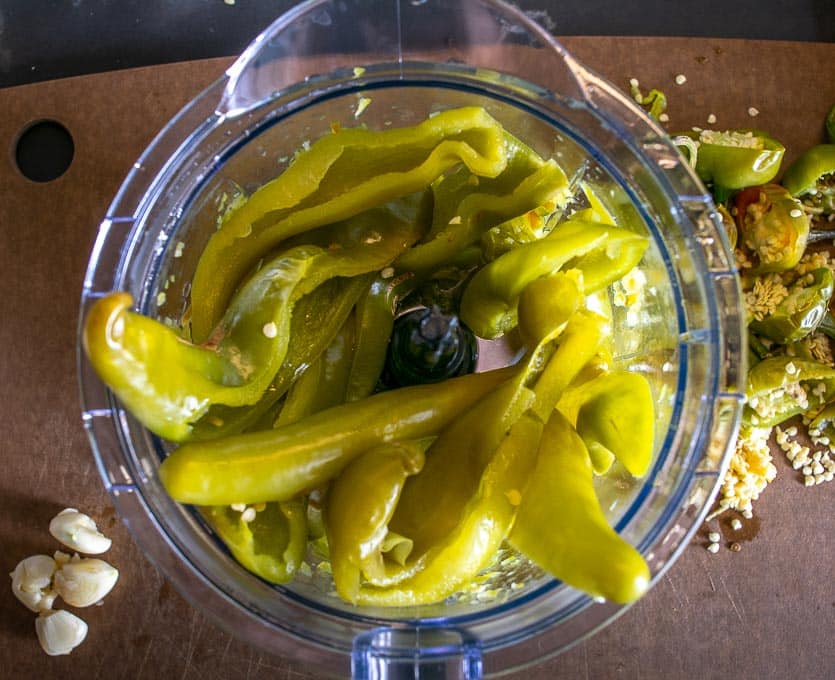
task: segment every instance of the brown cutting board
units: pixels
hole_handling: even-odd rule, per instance
[[[128,169],[159,128],[186,102],[222,73],[229,60],[219,59],[96,75],[0,90],[0,145],[7,150],[0,165],[0,564],[7,573],[25,556],[58,548],[46,531],[51,516],[68,505],[87,510],[115,542],[106,558],[121,570],[120,582],[102,605],[80,612],[90,625],[88,640],[69,657],[46,657],[36,641],[32,614],[14,600],[8,585],[0,588],[0,676],[7,678],[177,678],[201,680],[236,678],[307,678],[310,667],[266,654],[230,636],[189,606],[145,559],[114,512],[100,482],[80,421],[75,368],[77,310],[86,262],[101,217]],[[562,655],[512,676],[529,680],[559,678],[835,678],[835,595],[831,567],[835,552],[835,483],[806,490],[783,458],[776,459],[779,476],[759,500],[740,552],[708,553],[700,535],[647,596],[608,628]],[[718,128],[762,126],[788,146],[787,161],[823,137],[823,115],[835,101],[835,45],[725,40],[606,37],[564,40],[579,58],[625,89],[630,76],[668,93],[671,130],[706,125],[709,114],[716,115]],[[58,119],[72,132],[76,156],[67,174],[52,182],[38,185],[23,178],[14,166],[12,148],[19,133],[30,122],[45,118]],[[674,84],[676,74],[686,75],[685,84]],[[755,119],[746,112],[752,106],[761,111]]]

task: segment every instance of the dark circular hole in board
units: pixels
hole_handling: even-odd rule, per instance
[[[74,153],[74,143],[70,132],[59,122],[52,120],[42,120],[31,123],[23,129],[18,138],[14,150],[14,159],[19,170],[27,179],[37,182],[49,182],[63,175],[71,164]]]

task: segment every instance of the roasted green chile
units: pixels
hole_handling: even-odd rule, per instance
[[[307,546],[307,529],[305,503],[301,498],[288,501],[266,503],[263,508],[250,508],[254,516],[251,520],[244,519],[244,512],[225,505],[201,508],[203,516],[241,564],[255,574],[272,583],[286,583],[292,579],[305,557]]]
[[[381,586],[389,585],[394,579],[388,577],[384,555],[389,556],[398,566],[404,566],[412,549],[413,541],[389,531],[388,524],[397,506],[404,483],[408,477],[419,472],[424,465],[424,451],[428,442],[407,442],[388,444],[372,449],[353,460],[329,487],[324,512],[324,519],[335,586],[339,596],[349,602],[355,602],[362,580]]]
[[[453,379],[437,385],[421,385],[383,393],[317,413],[288,426],[202,442],[190,442],[181,446],[165,459],[159,469],[160,479],[171,496],[179,502],[207,505],[266,502],[272,500],[285,500],[320,486],[337,475],[351,459],[368,449],[388,442],[434,436],[461,411],[509,377],[511,369],[502,369]]]
[[[577,220],[570,220],[556,227],[545,239],[517,247],[491,262],[478,271],[466,288],[461,303],[461,318],[479,337],[492,338],[500,336],[516,326],[518,299],[525,287],[537,278],[550,274],[565,266],[582,271],[584,290],[588,295],[620,278],[637,265],[647,246],[647,238],[616,227]]]
[[[193,281],[192,329],[196,341],[203,342],[212,333],[236,287],[262,256],[292,236],[345,219],[378,205],[424,190],[437,178],[462,163],[474,174],[485,177],[497,177],[509,163],[505,147],[507,135],[500,125],[481,108],[466,107],[442,112],[413,127],[376,131],[359,128],[343,129],[321,138],[300,154],[280,176],[262,187],[227,216],[202,253]]]
[[[594,596],[620,603],[632,602],[649,589],[650,572],[647,564],[638,552],[621,538],[607,523],[594,490],[592,466],[583,442],[566,418],[557,409],[550,417],[543,432],[534,469],[524,490],[509,539],[512,545],[557,578]]]
[[[116,293],[96,303],[85,321],[85,348],[96,370],[131,412],[154,433],[180,444],[159,466],[159,479],[174,500],[195,505],[242,566],[270,582],[283,583],[293,577],[309,548],[331,564],[337,594],[357,605],[408,606],[438,602],[462,589],[493,561],[505,540],[531,546],[535,532],[546,538],[527,555],[548,571],[592,594],[627,603],[645,592],[647,564],[608,527],[593,494],[592,468],[601,473],[616,457],[631,474],[643,476],[652,461],[654,406],[648,383],[640,375],[608,370],[612,358],[611,308],[605,288],[639,265],[649,240],[627,228],[634,221],[625,206],[604,204],[590,185],[569,186],[563,170],[505,131],[484,109],[466,108],[442,112],[415,127],[381,131],[339,128],[298,153],[287,171],[226,211],[200,258],[191,289],[190,323],[181,332],[131,312],[129,295]],[[483,339],[509,333],[508,344],[524,356],[515,366],[379,393],[383,365],[397,313],[437,304],[445,315],[459,314]],[[569,190],[583,191],[586,208],[566,220]]]

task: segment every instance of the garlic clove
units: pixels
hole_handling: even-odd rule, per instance
[[[51,656],[64,655],[68,654],[85,640],[88,630],[88,626],[83,620],[69,612],[61,610],[42,614],[35,620],[35,626],[38,639],[44,651]]]
[[[112,541],[99,531],[95,522],[87,515],[74,508],[66,508],[53,518],[49,525],[49,533],[64,545],[74,550],[88,554],[100,554],[105,552],[111,547]]]
[[[10,574],[12,581],[12,591],[19,601],[32,611],[37,612],[50,609],[55,598],[55,594],[52,590],[53,577],[57,566],[54,559],[46,555],[33,555],[22,560]]]
[[[67,553],[60,551],[55,551],[53,557],[55,561],[58,569],[59,568],[70,561],[72,556]]]
[[[85,558],[77,561],[71,561],[62,565],[54,575],[54,590],[67,604],[78,607],[84,607],[92,605],[104,598],[114,586],[120,572],[105,561],[95,558]]]

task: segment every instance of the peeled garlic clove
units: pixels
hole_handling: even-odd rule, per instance
[[[106,562],[96,558],[87,558],[77,561],[73,561],[63,564],[55,574],[53,579],[55,592],[67,603],[73,606],[84,607],[92,605],[104,598],[114,586],[118,578],[118,570]]]
[[[51,590],[53,578],[56,568],[56,561],[46,555],[35,555],[26,558],[19,563],[10,575],[12,582],[12,590],[15,595],[26,607],[35,612],[50,609],[55,598],[55,593]]]
[[[69,612],[61,610],[42,614],[35,620],[35,626],[38,639],[44,651],[50,656],[63,655],[69,654],[72,650],[85,640],[88,630],[88,626],[83,620]]]
[[[49,526],[49,531],[52,536],[69,548],[87,554],[100,554],[107,551],[111,547],[112,541],[99,532],[96,523],[87,515],[74,508],[67,508],[53,518]]]
[[[72,556],[67,553],[60,551],[56,551],[53,555],[55,561],[58,569],[67,563],[70,562]]]

